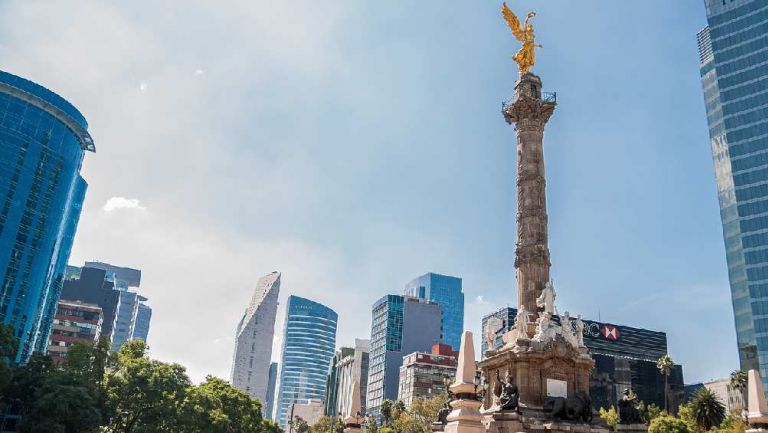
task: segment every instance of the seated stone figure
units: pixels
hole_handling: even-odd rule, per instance
[[[519,391],[517,385],[514,384],[510,377],[506,381],[502,379],[498,369],[496,373],[498,384],[500,385],[495,388],[495,393],[499,400],[500,411],[515,411],[519,412]]]
[[[435,424],[439,424],[446,425],[448,421],[447,420],[448,415],[449,415],[452,410],[451,406],[450,405],[450,400],[449,400],[445,403],[444,407],[439,410],[437,415],[437,419],[435,423]]]
[[[560,397],[551,397],[546,400],[544,404],[544,411],[549,413],[556,420],[582,422],[591,422],[593,417],[592,406],[592,401],[589,395],[583,391],[579,391],[574,396],[566,398]]]
[[[623,393],[624,394],[622,398],[618,403],[619,424],[640,424],[644,423],[641,415],[636,403],[636,397],[631,396],[630,389],[625,389]]]

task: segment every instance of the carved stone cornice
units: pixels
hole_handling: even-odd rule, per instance
[[[502,112],[507,123],[511,124],[515,124],[517,129],[521,131],[528,130],[532,130],[538,132],[543,132],[544,126],[554,112],[555,107],[554,103],[545,102],[540,99],[534,98],[524,94],[519,94],[513,103],[504,106]]]

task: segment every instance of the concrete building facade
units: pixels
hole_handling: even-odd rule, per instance
[[[272,347],[280,286],[280,273],[275,271],[259,279],[255,291],[247,308],[237,327],[231,374],[231,382],[233,386],[262,402],[267,401],[271,363]]]
[[[398,400],[402,401],[408,409],[416,398],[428,399],[447,392],[448,390],[447,384],[452,382],[455,378],[459,352],[453,351],[452,346],[444,344],[434,344],[430,353],[415,352],[405,356],[400,371],[398,393]]]

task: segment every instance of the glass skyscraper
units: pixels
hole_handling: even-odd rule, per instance
[[[336,337],[338,314],[328,307],[313,301],[296,296],[290,296],[287,301],[278,387],[276,398],[276,414],[275,421],[284,429],[291,418],[290,409],[294,403],[307,404],[310,400],[324,400],[326,391],[326,380],[331,360],[335,352]]]
[[[432,273],[428,273],[413,280],[407,284],[404,291],[405,295],[416,297],[433,301],[440,305],[442,309],[442,342],[451,345],[454,350],[458,351],[464,323],[464,295],[462,291],[462,282],[461,278]]]
[[[400,369],[404,356],[414,352],[428,352],[434,344],[441,341],[441,307],[435,302],[416,297],[395,295],[387,295],[378,300],[372,307],[372,321],[367,388],[366,413],[378,417],[383,399],[397,400]]]
[[[768,0],[705,0],[708,25],[698,33],[698,43],[701,63],[700,68],[720,205],[741,369],[759,368],[764,382],[768,386]]]
[[[34,351],[45,351],[63,283],[65,269],[72,245],[87,185],[79,174],[85,151],[95,151],[94,143],[87,131],[87,121],[76,108],[57,94],[37,84],[6,72],[0,71],[0,323],[11,324],[20,345],[14,362],[25,362]]]

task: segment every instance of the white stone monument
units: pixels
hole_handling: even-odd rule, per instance
[[[485,433],[485,428],[481,422],[482,416],[479,411],[482,403],[478,401],[475,381],[476,373],[476,367],[474,347],[472,333],[465,330],[462,336],[455,382],[448,388],[456,396],[456,400],[451,402],[452,411],[447,418],[448,422],[444,429],[444,433]]]
[[[764,432],[768,430],[764,426],[768,423],[768,404],[766,401],[764,390],[759,371],[754,369],[748,371],[748,423],[752,428],[746,432]]]
[[[359,379],[357,379],[353,382],[352,387],[351,402],[348,415],[347,413],[344,420],[345,425],[344,433],[361,433],[360,417],[361,415],[361,400]]]

